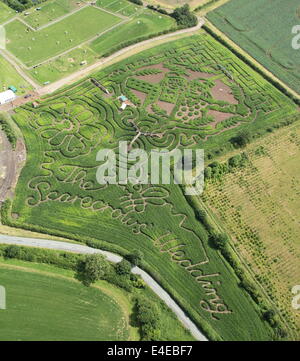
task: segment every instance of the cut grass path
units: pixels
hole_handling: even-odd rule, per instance
[[[42,248],[55,249],[55,250],[87,254],[94,254],[96,253],[104,255],[110,262],[117,263],[121,261],[122,257],[113,253],[96,249],[82,245],[56,241],[30,238],[24,238],[0,235],[0,243],[7,244],[13,244],[23,246]],[[140,275],[144,281],[154,292],[161,300],[165,302],[170,309],[174,312],[182,324],[189,330],[196,340],[203,341],[207,341],[207,338],[200,332],[195,324],[186,316],[184,312],[163,288],[148,274],[138,267],[132,268],[132,273]]]

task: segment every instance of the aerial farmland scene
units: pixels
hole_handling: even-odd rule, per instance
[[[0,341],[88,341],[98,341],[97,352],[112,359],[154,357],[193,357],[203,344],[210,348],[211,341],[300,341],[300,2],[292,0],[0,0]]]

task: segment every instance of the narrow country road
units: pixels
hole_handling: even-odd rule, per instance
[[[122,257],[113,253],[96,249],[83,245],[50,240],[9,236],[0,234],[0,244],[12,244],[16,245],[52,249],[62,251],[72,252],[86,254],[91,254],[98,253],[103,255],[111,262],[116,263],[121,261]],[[133,274],[140,275],[146,284],[157,294],[160,299],[164,301],[167,305],[177,316],[180,321],[191,333],[196,340],[203,341],[208,341],[208,339],[202,334],[194,323],[186,316],[184,312],[163,288],[147,273],[138,267],[131,268]]]

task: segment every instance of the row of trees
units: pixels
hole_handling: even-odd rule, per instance
[[[142,280],[131,273],[132,266],[140,265],[143,259],[143,255],[141,251],[136,250],[114,266],[105,259],[102,255],[96,254],[88,255],[78,263],[77,270],[77,278],[87,286],[88,286],[97,281],[103,279],[115,284],[126,289],[127,291],[131,291],[133,287],[138,288],[144,287],[144,284]],[[135,306],[134,317],[140,330],[142,340],[148,341],[160,339],[160,310],[156,302],[143,296],[140,295],[135,298]]]
[[[31,7],[35,4],[38,4],[43,2],[47,0],[35,0],[34,2],[31,0],[0,0],[9,6],[11,8],[17,11],[17,12],[21,12]]]
[[[172,13],[171,13],[160,7],[160,5],[155,6],[153,5],[147,5],[148,8],[152,10],[156,11],[162,14],[171,16],[175,19],[178,26],[184,28],[192,27],[197,25],[198,21],[197,17],[193,12],[192,13],[188,4],[185,4],[181,7],[176,8]]]
[[[144,341],[150,341],[159,340],[161,335],[160,326],[160,310],[156,302],[143,296],[136,297],[135,317],[139,327],[140,327],[141,339]]]
[[[226,174],[233,172],[237,169],[243,168],[249,164],[249,159],[246,153],[242,151],[242,153],[235,155],[231,157],[225,162],[221,163],[217,161],[215,161],[211,163],[205,168],[204,173],[205,179],[206,181],[219,179],[219,180]]]
[[[140,265],[143,259],[143,254],[140,250],[135,250],[120,262],[115,265],[106,260],[104,256],[100,254],[94,254],[88,255],[78,261],[76,268],[76,278],[81,281],[84,285],[89,286],[99,280],[106,280],[131,292],[133,287],[140,288],[145,286],[142,280],[133,274],[131,272],[132,267]]]

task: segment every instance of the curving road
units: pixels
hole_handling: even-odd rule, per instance
[[[0,243],[5,244],[10,244],[42,248],[55,249],[53,250],[72,252],[86,254],[91,254],[98,253],[103,255],[111,262],[116,263],[121,261],[123,259],[119,255],[109,252],[93,248],[83,245],[64,242],[50,240],[9,236],[0,234]],[[157,294],[160,299],[164,301],[167,305],[177,316],[180,321],[191,333],[196,340],[201,341],[208,341],[208,339],[202,334],[194,323],[186,316],[184,312],[164,289],[147,273],[138,267],[132,267],[132,273],[140,275],[146,284]]]

